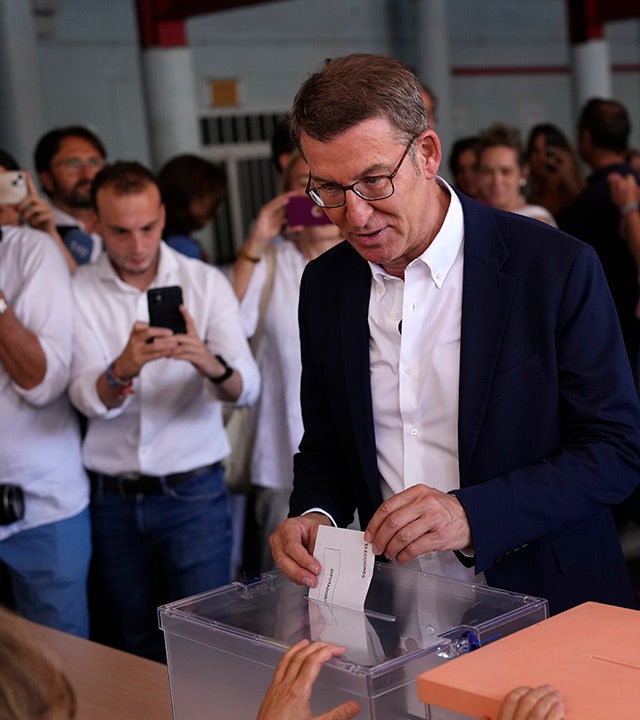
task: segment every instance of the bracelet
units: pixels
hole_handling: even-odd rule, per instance
[[[639,210],[639,203],[631,201],[625,204],[620,207],[620,212],[622,216],[626,216],[630,212]]]
[[[208,378],[211,382],[215,384],[219,384],[227,380],[231,376],[233,372],[233,368],[231,368],[221,355],[215,355],[215,358],[222,364],[225,369],[222,375],[216,377],[208,376]]]
[[[130,387],[132,384],[132,379],[124,380],[114,375],[113,371],[115,361],[110,363],[105,372],[105,376],[107,381],[109,385],[112,389],[117,389],[125,387]]]
[[[243,246],[239,251],[238,256],[240,258],[242,258],[252,263],[256,264],[260,261],[261,257],[256,257],[248,254]]]

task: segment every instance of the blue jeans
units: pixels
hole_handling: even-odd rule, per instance
[[[0,542],[0,563],[4,564],[11,587],[10,592],[18,612],[24,617],[47,626],[83,637],[88,637],[89,623],[87,600],[87,578],[91,553],[91,540],[89,510],[87,509],[77,515],[67,519],[17,533]]]
[[[230,582],[231,529],[229,496],[225,485],[223,468],[218,465],[199,472],[178,486],[170,487],[165,485],[162,493],[124,497],[93,486],[91,505],[95,573],[97,582],[112,616],[110,620],[119,636],[114,644],[125,650],[151,659],[165,661],[163,635],[158,628],[157,609],[159,605],[212,589]]]

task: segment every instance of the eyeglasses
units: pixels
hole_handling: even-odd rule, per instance
[[[89,158],[85,160],[78,158],[73,158],[73,157],[57,161],[53,167],[64,167],[65,169],[76,170],[85,167],[93,169],[101,169],[106,163],[105,159],[98,157]]]
[[[393,195],[395,190],[393,180],[397,174],[410,149],[417,137],[411,139],[398,163],[391,174],[367,177],[347,186],[343,186],[332,183],[328,183],[315,187],[310,187],[311,179],[310,175],[305,191],[315,204],[324,208],[335,208],[343,206],[346,202],[346,191],[350,190],[360,198],[369,201],[373,201],[385,199]]]

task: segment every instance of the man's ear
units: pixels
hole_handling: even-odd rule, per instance
[[[42,188],[47,194],[47,195],[52,196],[54,187],[54,183],[53,179],[51,175],[48,171],[43,171],[38,173],[38,177],[40,184]]]
[[[434,178],[436,175],[442,159],[442,151],[439,136],[431,129],[426,130],[416,139],[417,153],[422,160],[421,166],[424,167],[427,177]]]

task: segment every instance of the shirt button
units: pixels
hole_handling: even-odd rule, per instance
[[[416,436],[418,433],[418,432],[417,428],[414,427],[410,429],[410,433],[412,436]]]
[[[443,275],[442,272],[437,272],[435,275],[435,279],[439,281],[441,280]]]
[[[405,374],[409,376],[411,376],[413,373],[411,368],[406,368],[405,370]]]

